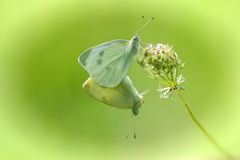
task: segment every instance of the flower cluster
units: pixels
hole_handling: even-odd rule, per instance
[[[150,74],[151,78],[158,80],[160,83],[160,88],[157,90],[160,92],[160,96],[161,98],[165,98],[169,97],[169,96],[173,90],[180,89],[178,85],[184,81],[184,79],[181,73],[181,69],[182,69],[184,65],[178,57],[177,53],[168,45],[161,44],[157,44],[156,46],[149,44],[144,48],[142,54],[140,54],[137,60],[140,65],[145,68],[146,71]]]

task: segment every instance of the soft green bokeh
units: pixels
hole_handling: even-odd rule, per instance
[[[171,44],[185,63],[184,74],[186,78],[184,95],[194,113],[211,134],[228,150],[235,155],[240,155],[240,102],[239,98],[240,80],[239,70],[240,66],[240,20],[240,2],[232,0],[215,1],[211,0],[194,1],[186,0],[154,0],[121,0],[117,1],[111,0],[41,0],[0,0],[0,7],[0,160],[68,160],[111,159],[115,160],[126,159],[175,160],[220,159],[222,155],[214,148],[190,119],[176,97],[171,100],[161,100],[156,90],[158,84],[147,76],[135,61],[129,73],[140,93],[148,89],[151,91],[145,96],[145,103],[135,121],[135,126],[137,133],[137,140],[125,139],[125,134],[130,118],[130,111],[113,108],[96,101],[83,92],[81,86],[88,76],[78,63],[77,58],[82,51],[89,47],[109,40],[121,38],[130,39],[142,23],[141,16],[149,17],[153,16],[157,19],[143,31],[141,35],[142,41],[155,43],[159,42]]]

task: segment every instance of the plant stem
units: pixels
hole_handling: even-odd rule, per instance
[[[200,129],[205,135],[212,143],[221,153],[225,155],[228,160],[232,160],[234,159],[233,156],[220,146],[215,140],[204,128],[196,118],[192,112],[188,105],[181,94],[179,90],[175,90],[175,92],[176,94],[184,105],[185,109],[190,116],[193,121]]]

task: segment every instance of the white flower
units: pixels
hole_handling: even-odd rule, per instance
[[[138,61],[140,65],[144,67],[147,72],[149,73],[150,77],[157,80],[161,82],[161,87],[157,90],[160,92],[160,96],[161,98],[165,98],[169,97],[169,96],[173,90],[178,89],[178,85],[183,82],[184,82],[184,78],[181,72],[182,69],[184,64],[182,63],[177,54],[173,49],[171,46],[159,43],[157,45],[149,44],[144,48],[143,53],[138,57]]]

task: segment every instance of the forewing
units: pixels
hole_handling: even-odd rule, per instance
[[[114,41],[108,42],[98,46],[91,48],[87,50],[79,57],[79,61],[88,72],[91,77],[98,83],[101,85],[108,87],[112,87],[117,86],[126,75],[132,60],[129,56],[128,41],[126,40],[116,40]]]

